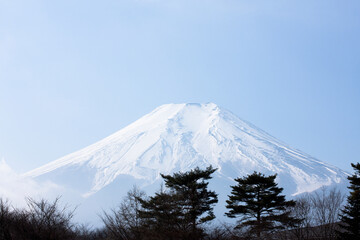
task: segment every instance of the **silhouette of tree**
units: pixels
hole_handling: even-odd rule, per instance
[[[9,240],[13,239],[11,237],[10,231],[11,233],[11,227],[13,220],[13,213],[11,212],[9,202],[4,200],[1,197],[0,200],[0,239],[3,240]]]
[[[155,227],[159,231],[159,227],[162,233],[166,232],[165,227],[170,233],[175,233],[183,239],[199,239],[203,236],[204,232],[200,226],[204,223],[208,222],[214,219],[213,209],[213,205],[218,202],[217,195],[214,191],[208,191],[208,181],[216,170],[211,166],[202,171],[198,167],[185,173],[179,172],[172,175],[161,175],[165,181],[165,184],[169,191],[167,192],[162,191],[156,194],[155,196],[141,202],[144,210],[140,212],[140,216],[146,221],[148,228]]]
[[[14,227],[14,231],[16,235],[16,239],[24,239],[51,240],[70,239],[74,239],[75,237],[73,229],[74,225],[70,222],[73,217],[74,210],[68,211],[67,206],[60,208],[59,203],[60,198],[58,197],[52,202],[42,199],[38,201],[30,198],[27,199],[28,209],[19,211],[16,212]]]
[[[286,201],[284,195],[280,195],[283,189],[277,186],[275,182],[276,175],[272,175],[267,177],[260,173],[254,172],[254,173],[245,177],[234,179],[238,184],[232,187],[232,191],[226,206],[230,210],[226,214],[229,218],[234,218],[240,215],[242,220],[238,222],[237,228],[247,228],[250,235],[256,235],[259,239],[264,234],[277,230],[283,229],[287,226],[295,224],[298,220],[290,216],[289,207],[294,206],[296,202],[292,201]]]
[[[355,172],[353,175],[348,177],[348,179],[350,182],[350,186],[348,187],[351,191],[347,199],[347,203],[340,215],[341,222],[340,227],[341,230],[337,232],[339,239],[360,239],[360,163],[354,164],[352,162],[351,166],[354,168]]]
[[[141,208],[140,198],[141,199],[145,197],[145,193],[134,186],[133,189],[128,192],[126,197],[124,198],[119,207],[115,209],[111,209],[111,212],[109,213],[104,212],[104,216],[101,217],[103,222],[105,226],[105,230],[107,234],[110,239],[140,239],[140,234],[141,220],[139,216],[139,211]]]

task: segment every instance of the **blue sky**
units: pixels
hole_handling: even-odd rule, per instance
[[[275,137],[321,160],[350,171],[350,163],[359,161],[360,135],[360,1],[306,0],[284,1],[200,0],[118,0],[96,1],[86,0],[36,1],[0,0],[0,154],[12,168],[19,172],[27,171],[93,143],[124,127],[161,104],[191,102],[214,102],[266,131]]]

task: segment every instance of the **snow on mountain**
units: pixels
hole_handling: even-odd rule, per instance
[[[198,166],[204,168],[211,164],[218,169],[212,181],[219,181],[214,190],[219,192],[223,191],[221,184],[234,184],[232,179],[250,174],[254,171],[261,172],[265,174],[278,174],[277,180],[280,186],[284,188],[286,193],[294,195],[313,191],[323,186],[346,184],[347,173],[335,167],[320,161],[300,151],[290,147],[249,123],[239,118],[229,111],[219,107],[211,102],[206,104],[169,104],[163,105],[128,126],[108,137],[79,151],[73,153],[26,173],[26,177],[43,178],[49,177],[58,184],[66,184],[71,187],[79,184],[78,191],[84,197],[88,197],[114,183],[125,185],[128,190],[131,186],[127,180],[115,181],[127,177],[141,181],[143,185],[150,185],[160,179],[159,173],[168,174],[179,171],[186,171]]]

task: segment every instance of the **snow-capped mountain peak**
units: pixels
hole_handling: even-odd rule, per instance
[[[218,169],[216,177],[229,180],[249,174],[256,170],[266,174],[278,174],[278,182],[292,195],[313,191],[324,185],[330,185],[344,182],[346,178],[346,173],[335,167],[331,166],[295,149],[290,147],[249,123],[239,118],[229,111],[219,107],[215,103],[199,104],[194,103],[190,104],[170,104],[162,105],[133,123],[104,139],[83,149],[42,166],[25,174],[26,176],[35,177],[43,176],[56,172],[63,172],[67,169],[85,169],[92,173],[91,187],[83,192],[87,197],[113,182],[120,176],[125,175],[144,180],[149,184],[158,179],[160,173],[168,174],[179,171],[186,171],[198,166],[204,168],[210,165]]]

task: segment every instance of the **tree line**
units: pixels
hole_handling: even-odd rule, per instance
[[[210,166],[205,169],[196,168],[186,172],[179,172],[172,175],[161,175],[165,183],[165,188],[161,187],[153,196],[148,196],[136,187],[130,190],[117,207],[102,213],[101,218],[104,225],[101,229],[92,229],[88,227],[73,223],[74,210],[60,204],[60,198],[56,198],[54,201],[27,199],[28,207],[23,209],[16,209],[7,201],[0,199],[0,240],[26,240],[89,239],[110,240],[114,239],[125,240],[177,240],[184,239],[188,240],[213,239],[223,240],[250,239],[360,239],[360,164],[351,164],[355,171],[353,175],[348,177],[350,184],[350,192],[345,206],[341,207],[345,197],[339,190],[323,188],[317,193],[304,195],[294,200],[289,200],[282,194],[283,188],[279,187],[275,181],[276,175],[265,176],[261,173],[255,172],[249,175],[235,179],[235,183],[226,203],[227,212],[223,213],[228,217],[236,219],[236,224],[210,224],[215,217],[213,210],[218,201],[216,192],[209,190],[208,186],[211,175],[217,170]]]

